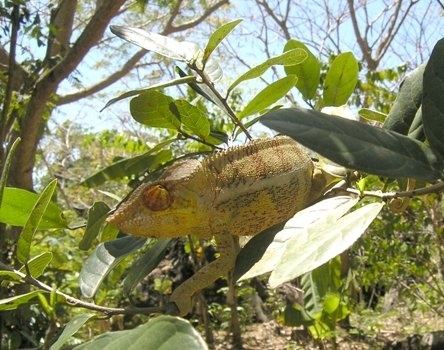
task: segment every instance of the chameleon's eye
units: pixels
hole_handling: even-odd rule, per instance
[[[173,201],[172,197],[168,190],[163,186],[158,184],[154,185],[148,187],[144,192],[142,198],[143,204],[149,209],[153,211],[159,211],[164,210],[170,207]]]

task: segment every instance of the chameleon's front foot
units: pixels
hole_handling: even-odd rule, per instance
[[[170,298],[169,303],[167,306],[167,313],[171,315],[181,316],[181,317],[185,316],[192,311],[192,301],[191,297],[186,296],[181,293],[180,292],[180,285],[173,293]]]

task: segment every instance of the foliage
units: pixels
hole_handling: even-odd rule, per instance
[[[130,97],[130,113],[135,120],[147,127],[161,130],[168,138],[152,148],[139,141],[126,140],[124,134],[101,134],[104,147],[124,145],[132,156],[117,159],[111,164],[93,164],[99,170],[81,183],[91,188],[128,179],[134,187],[145,174],[148,182],[174,160],[194,155],[183,152],[184,140],[196,142],[210,149],[221,148],[221,144],[240,136],[251,138],[251,127],[258,121],[287,135],[347,169],[347,176],[329,183],[330,188],[339,183],[330,194],[333,198],[326,199],[298,213],[288,222],[257,235],[240,252],[234,274],[236,278],[249,278],[271,272],[269,283],[273,288],[297,278],[304,293],[303,302],[288,304],[281,314],[282,321],[291,325],[304,325],[315,339],[334,338],[337,324],[348,316],[352,307],[348,276],[343,275],[340,256],[362,236],[387,201],[424,194],[441,191],[444,166],[441,136],[444,123],[443,71],[438,63],[443,61],[443,40],[438,42],[424,70],[423,82],[419,85],[417,74],[411,77],[412,84],[404,84],[392,109],[386,117],[385,130],[365,123],[327,115],[317,110],[323,107],[343,105],[348,101],[358,83],[359,65],[351,52],[337,54],[322,73],[323,66],[302,42],[288,40],[282,54],[268,59],[241,75],[222,94],[217,84],[222,78],[222,69],[213,56],[225,38],[241,22],[237,20],[223,25],[211,35],[203,49],[194,44],[129,27],[113,26],[112,31],[122,38],[186,66],[187,73],[180,69],[179,78],[143,89],[129,91],[110,101],[106,107],[119,100]],[[54,179],[37,194],[9,187],[5,188],[0,210],[0,220],[7,225],[22,226],[14,259],[15,267],[0,262],[2,284],[13,290],[26,287],[21,294],[4,296],[0,303],[0,311],[4,312],[31,305],[39,307],[54,328],[44,338],[44,346],[59,350],[65,342],[82,343],[78,348],[171,348],[206,349],[206,344],[187,321],[171,316],[139,317],[144,324],[132,329],[104,332],[87,343],[81,335],[82,328],[104,316],[137,315],[171,310],[167,308],[137,306],[131,303],[138,284],[157,267],[171,245],[171,240],[147,241],[141,238],[123,236],[105,222],[111,206],[97,200],[88,211],[86,220],[75,226],[73,211],[64,213],[53,200],[57,184]],[[434,255],[440,257],[440,266],[433,268],[442,272],[444,257],[441,250],[420,251],[434,239],[422,241],[417,251],[404,242],[406,232],[426,225],[424,214],[421,222],[410,219],[404,228],[404,221],[385,211],[368,233],[375,229],[379,247],[364,235],[354,253],[354,266],[371,265],[357,279],[366,287],[383,275],[382,284],[389,286],[394,276],[427,279],[431,271],[420,270],[420,264],[411,264],[404,270],[389,271],[385,275],[377,273],[379,248],[386,255],[386,248],[396,252],[391,258],[399,268],[399,250],[421,255],[424,259]],[[238,110],[228,103],[241,82],[261,78],[271,67],[284,66],[286,76],[266,86]],[[86,261],[77,255],[71,266],[61,266],[70,260],[59,255],[71,253],[54,247],[65,233],[74,235],[83,229],[83,239],[71,239],[70,248],[78,244],[88,257]],[[278,104],[294,86],[314,110],[295,108],[282,109]],[[172,96],[164,88],[186,84],[200,100]],[[432,222],[436,243],[442,239],[437,219]],[[88,303],[74,294],[77,282],[84,297],[96,301]],[[93,312],[77,314],[66,309],[73,305]],[[94,140],[80,132],[83,143],[93,149]],[[409,132],[419,127],[423,128],[426,141]],[[57,338],[55,323],[65,322],[64,329]],[[381,222],[393,224],[393,232],[384,232]],[[202,97],[218,111],[210,115]],[[440,212],[429,202],[422,211]],[[366,110],[362,114],[373,117],[386,114]],[[41,335],[32,335],[35,346],[43,342]],[[80,167],[91,159],[71,159],[72,164],[80,162]],[[420,187],[414,191],[409,184],[414,178]],[[229,125],[219,124],[216,118],[227,118]],[[403,96],[411,92],[419,98],[410,100]],[[54,150],[54,163],[61,156]],[[383,183],[376,181],[377,176],[385,177]],[[421,105],[422,119],[416,119]],[[58,281],[58,273],[66,274]],[[64,280],[67,285],[56,285]],[[47,246],[34,244],[40,241]]]

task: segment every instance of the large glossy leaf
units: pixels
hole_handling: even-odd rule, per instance
[[[112,32],[116,35],[122,38],[147,50],[149,50],[169,58],[180,61],[191,62],[196,55],[199,49],[197,44],[189,42],[178,41],[172,38],[155,33],[145,31],[141,29],[127,26],[120,26],[114,25],[110,27]]]
[[[2,206],[0,208],[0,222],[2,222],[14,226],[24,226],[39,196],[38,194],[21,189],[16,188],[6,187],[4,190]],[[44,230],[47,229],[68,228],[67,222],[60,208],[52,202],[50,202],[47,207],[38,225],[38,229]]]
[[[406,135],[418,110],[421,105],[423,86],[423,76],[425,67],[424,63],[408,75],[403,81],[394,103],[384,122],[384,127],[390,130]]]
[[[422,120],[423,118],[424,131],[431,147],[435,152],[437,154],[444,158],[444,62],[444,37],[436,44],[433,50],[424,72],[422,110]]]
[[[86,297],[91,298],[94,296],[101,283],[109,272],[124,258],[144,245],[146,241],[146,238],[127,236],[111,241],[99,244],[85,262],[82,268],[79,279],[79,283],[82,294]]]
[[[277,110],[270,112],[261,119],[263,124],[277,131],[290,136],[302,144],[329,159],[345,167],[377,175],[395,178],[413,178],[427,180],[435,180],[441,176],[442,164],[429,148],[417,141],[400,134],[384,129],[370,126],[359,122],[325,114],[311,110],[295,108]]]
[[[353,207],[358,202],[357,198],[349,196],[336,196],[322,201],[297,213],[287,222],[283,228],[275,227],[280,231],[271,235],[266,230],[264,238],[262,233],[252,238],[241,250],[237,258],[234,275],[243,279],[251,278],[257,276],[270,272],[276,268],[286,250],[289,240],[298,235],[303,233],[309,227],[314,230],[318,227],[333,226],[337,220]],[[265,240],[266,246],[261,242]]]
[[[383,207],[384,203],[372,203],[358,209],[337,220],[334,225],[328,224],[324,226],[308,227],[302,232],[299,231],[288,241],[286,249],[279,262],[276,268],[272,273],[269,280],[270,286],[274,288],[283,283],[293,279],[320,266],[347,249],[361,236]],[[290,225],[287,229],[291,230]]]
[[[130,178],[135,175],[139,175],[145,171],[151,171],[157,169],[162,164],[170,160],[172,156],[171,150],[162,150],[155,153],[158,149],[156,146],[156,150],[152,149],[144,154],[131,158],[120,160],[101,170],[83,181],[82,184],[83,184],[89,187],[96,187],[108,181],[113,181],[127,177]],[[172,143],[171,139],[169,143]]]
[[[339,54],[333,61],[327,72],[324,83],[324,88],[322,106],[340,106],[346,103],[354,90],[358,80],[358,75],[359,69],[357,61],[353,54],[350,52],[344,52],[346,53]]]
[[[82,239],[79,244],[79,248],[83,250],[88,250],[91,246],[93,242],[98,236],[102,227],[103,226],[108,215],[111,210],[106,203],[100,201],[94,203],[92,207],[88,211],[88,216],[86,228]]]
[[[183,84],[190,84],[196,81],[196,76],[191,76],[185,75],[185,76],[165,82],[153,85],[147,88],[128,91],[120,95],[119,96],[108,101],[101,111],[102,111],[113,104],[123,99],[138,95],[152,90],[161,89],[172,86]]]
[[[28,293],[12,297],[3,299],[0,299],[0,311],[13,310],[17,309],[20,305],[30,303],[38,303],[38,298],[37,300],[38,295],[44,293],[40,291],[33,291]]]
[[[66,324],[62,332],[55,343],[50,347],[50,350],[58,350],[62,348],[66,341],[80,329],[83,325],[96,316],[95,314],[91,313],[84,313],[86,314],[81,314],[74,317]]]
[[[210,132],[210,123],[206,114],[197,107],[191,104],[185,100],[174,100],[174,107],[178,110],[176,110],[184,127],[189,130],[194,134],[197,135],[203,139],[205,139],[209,136]]]
[[[39,224],[48,206],[55,191],[57,184],[57,180],[53,180],[48,184],[39,196],[33,207],[25,224],[18,240],[17,245],[17,256],[18,260],[22,263],[28,262],[30,255],[30,249],[33,237],[39,226]]]
[[[294,87],[298,78],[294,75],[289,75],[274,82],[267,86],[254,97],[239,114],[238,117],[242,118],[262,111],[286,95],[290,89]]]
[[[77,350],[98,350],[96,349],[107,350],[170,350],[176,349],[185,350],[206,350],[208,348],[198,332],[192,327],[188,321],[177,317],[169,316],[160,316],[150,320],[149,322],[136,328],[129,330],[109,332],[99,336],[91,341],[75,348]]]
[[[283,65],[285,66],[298,64],[304,61],[307,57],[307,52],[302,49],[292,49],[278,56],[273,57],[258,65],[249,70],[243,74],[232,83],[228,89],[227,95],[237,86],[242,82],[259,77],[267,71],[271,67],[274,65]]]
[[[126,295],[131,293],[131,292],[143,278],[149,274],[160,262],[164,257],[166,251],[171,241],[170,239],[159,239],[156,243],[135,262],[128,271],[127,275],[124,280],[123,287],[123,293]]]
[[[321,64],[319,61],[309,50],[302,42],[292,39],[285,44],[284,51],[285,52],[289,50],[298,48],[303,50],[307,53],[307,57],[304,61],[297,65],[285,66],[284,68],[287,75],[296,75],[298,78],[296,85],[297,88],[301,93],[304,99],[311,99],[314,97],[320,81]]]
[[[151,90],[131,99],[130,104],[130,111],[133,118],[137,121],[145,125],[153,127],[165,128],[175,130],[179,130],[181,125],[180,117],[171,108],[174,104],[174,100],[173,98],[155,90]]]
[[[225,24],[220,27],[213,33],[211,35],[205,48],[202,61],[204,65],[212,53],[216,48],[224,39],[228,35],[229,35],[234,28],[242,21],[242,19],[238,19],[231,22]]]

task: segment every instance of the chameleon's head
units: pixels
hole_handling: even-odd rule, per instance
[[[167,170],[157,182],[142,184],[126,199],[106,221],[115,225],[126,234],[148,237],[177,237],[191,234],[199,236],[206,236],[210,234],[208,214],[209,200],[207,192],[203,190],[208,184],[208,178],[203,174],[200,162],[196,160],[190,160],[179,164]]]

